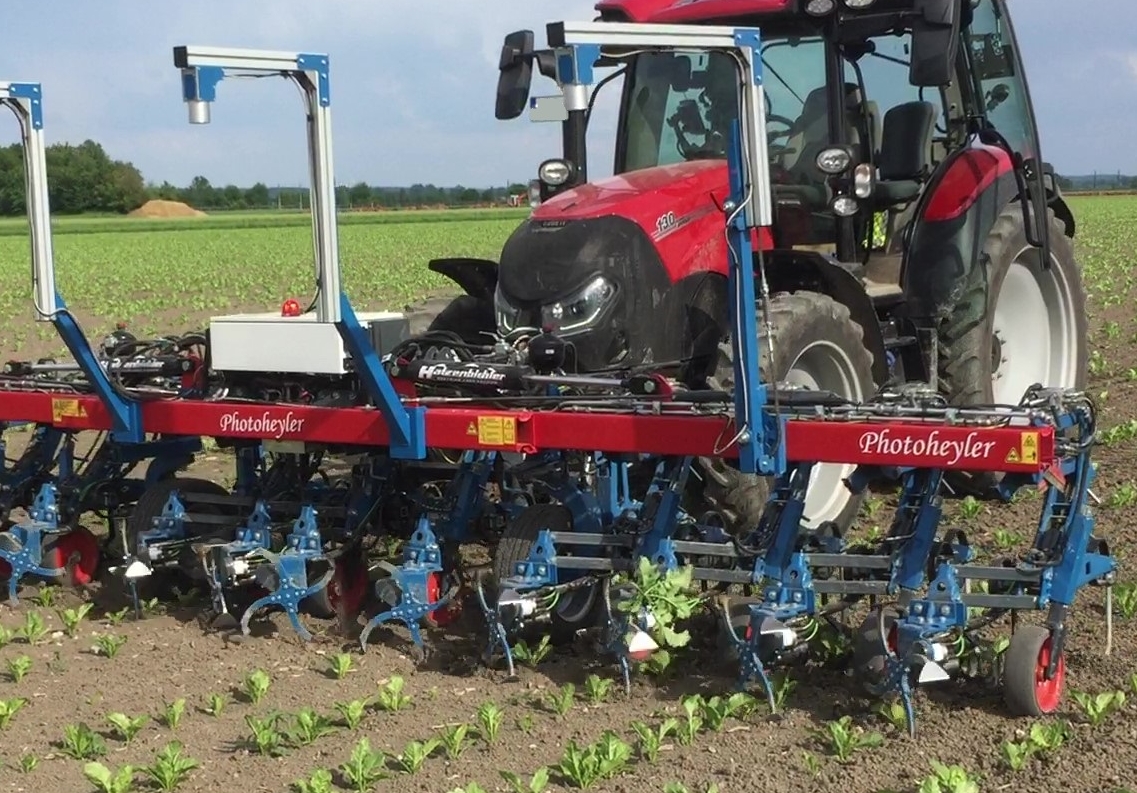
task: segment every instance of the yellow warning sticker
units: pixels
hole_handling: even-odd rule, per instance
[[[516,419],[512,417],[492,416],[479,416],[477,424],[477,436],[479,444],[487,446],[513,446],[516,442]]]
[[[1037,464],[1039,460],[1039,433],[1035,431],[1021,432],[1021,459],[1023,463],[1033,464]]]
[[[86,418],[87,414],[85,409],[81,404],[80,400],[71,398],[52,398],[52,414],[54,423],[66,418]]]
[[[1021,460],[1018,452],[1016,448],[1012,447],[1008,452],[1005,458],[1005,463],[1019,463]]]
[[[477,436],[478,432],[477,428],[474,422],[470,422],[466,432],[467,436]]]

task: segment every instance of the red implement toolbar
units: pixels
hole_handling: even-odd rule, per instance
[[[737,457],[737,446],[724,449],[738,431],[724,416],[638,415],[627,413],[503,410],[432,406],[426,409],[426,445],[433,448],[491,450],[530,453],[541,450],[569,449],[604,452]],[[1036,472],[1047,469],[1054,461],[1055,443],[1053,427],[987,427],[892,421],[855,422],[794,417],[787,423],[786,446],[788,460],[885,466],[906,466],[975,471]],[[143,424],[147,432],[168,435],[301,441],[325,444],[381,447],[388,444],[387,426],[379,410],[368,408],[335,408],[294,405],[178,400],[156,400],[142,403]],[[69,430],[111,430],[111,419],[97,397],[61,395],[57,393],[9,391],[0,393],[0,422],[31,421]]]

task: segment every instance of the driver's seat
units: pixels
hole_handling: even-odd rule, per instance
[[[908,203],[918,197],[928,175],[937,111],[931,103],[924,101],[911,101],[894,106],[885,114],[878,163],[878,179],[874,189],[873,202],[881,209]]]
[[[791,173],[807,176],[809,181],[816,181],[821,178],[815,163],[816,156],[830,145],[829,124],[828,120],[829,110],[827,88],[823,86],[814,90],[807,95],[800,114],[789,134],[786,146],[790,151],[783,161],[785,169]],[[846,134],[849,143],[855,147],[862,145],[860,129],[855,121],[861,117],[863,97],[859,88],[855,83],[846,83]]]

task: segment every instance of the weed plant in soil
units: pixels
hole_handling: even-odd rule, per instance
[[[64,589],[0,614],[0,792],[75,793],[98,790],[259,791],[421,790],[427,793],[592,790],[628,793],[748,793],[755,790],[798,790],[825,793],[963,793],[1050,788],[1111,793],[1134,788],[1137,751],[1137,577],[1132,568],[1137,443],[1137,292],[1129,254],[1137,238],[1137,197],[1073,198],[1079,222],[1077,245],[1089,287],[1094,368],[1089,382],[1101,412],[1098,530],[1120,558],[1112,655],[1103,655],[1104,590],[1086,590],[1072,614],[1068,650],[1068,695],[1060,713],[1043,719],[1010,720],[994,685],[953,683],[918,693],[918,737],[906,738],[894,708],[864,699],[837,664],[790,671],[778,678],[779,716],[771,718],[762,699],[731,696],[735,669],[721,658],[706,630],[698,631],[661,678],[637,676],[630,698],[615,684],[616,671],[583,647],[557,652],[534,643],[514,682],[477,666],[481,619],[469,608],[455,628],[429,638],[435,651],[420,669],[399,652],[401,636],[362,655],[328,623],[306,646],[275,615],[268,624],[282,629],[235,643],[200,629],[189,601],[154,606],[137,622],[105,590],[93,592],[94,608],[79,617],[84,597]],[[106,322],[136,316],[163,329],[197,324],[212,311],[269,308],[307,288],[307,228],[61,235],[60,270],[65,295]],[[344,225],[347,286],[361,305],[397,305],[443,285],[426,274],[425,261],[433,255],[494,255],[515,220],[424,224]],[[948,520],[966,531],[982,558],[996,558],[1028,541],[1038,509],[1037,497],[1026,493],[1009,505],[950,501]],[[0,295],[8,351],[34,340],[23,289]],[[853,538],[870,536],[888,524],[895,501],[886,493],[868,500]],[[0,237],[5,282],[23,284],[25,241]],[[196,475],[215,476],[218,460],[205,459]]]

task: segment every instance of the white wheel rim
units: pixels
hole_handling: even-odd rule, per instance
[[[852,361],[843,349],[828,341],[816,341],[807,346],[798,354],[786,375],[782,378],[784,382],[808,389],[828,391],[848,399],[860,402],[866,398]],[[813,466],[806,494],[802,523],[807,528],[816,528],[825,521],[836,521],[853,496],[843,482],[857,467],[851,464],[831,464],[823,463]]]
[[[1072,287],[1063,270],[1054,258],[1049,270],[1042,270],[1037,249],[1024,247],[1017,255],[1009,267],[997,298],[992,321],[992,397],[997,404],[1018,404],[1028,388],[1037,383],[1047,387],[1074,388],[1078,382],[1077,325],[1072,297]]]

